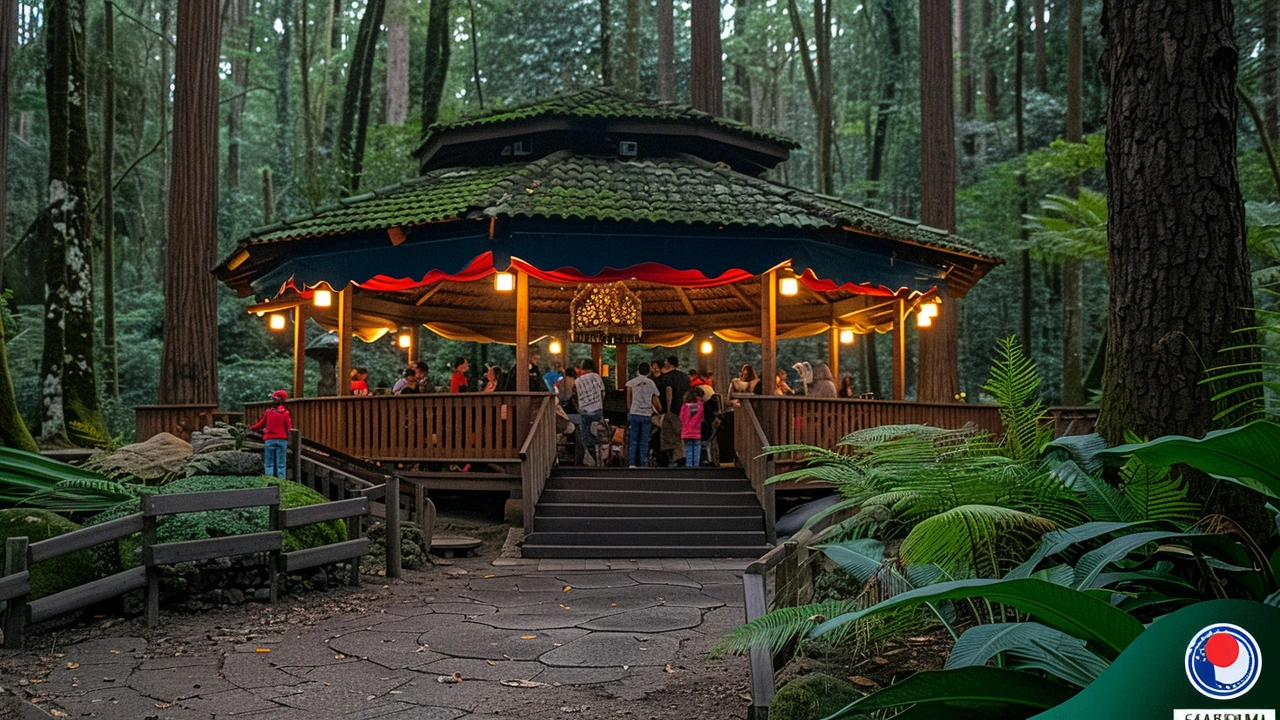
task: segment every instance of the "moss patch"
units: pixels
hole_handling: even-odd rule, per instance
[[[32,598],[44,597],[97,579],[105,575],[90,550],[82,550],[36,564],[31,568],[30,581]],[[0,539],[25,536],[33,543],[79,529],[78,525],[57,514],[42,510],[20,508],[0,510]]]
[[[770,720],[818,720],[829,717],[861,696],[852,683],[824,674],[814,674],[797,678],[780,689],[770,705],[769,714]]]

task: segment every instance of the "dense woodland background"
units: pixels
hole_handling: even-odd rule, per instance
[[[658,19],[667,6],[674,11],[675,49],[670,91],[677,102],[690,101],[690,4],[659,0],[221,0],[219,253],[256,225],[309,212],[344,195],[392,184],[416,172],[410,153],[427,124],[606,82],[654,96],[659,94]],[[110,434],[132,432],[132,406],[156,402],[161,362],[169,166],[182,137],[172,132],[176,0],[17,2],[17,40],[12,61],[3,285],[11,294],[5,316],[8,357],[20,410],[33,430],[40,427],[44,308],[49,281],[51,156],[80,166],[91,216],[92,318],[97,392]],[[978,400],[997,339],[1020,334],[1042,369],[1049,402],[1092,402],[1094,393],[1063,379],[1064,357],[1076,357],[1087,388],[1101,388],[1099,353],[1107,312],[1104,145],[1107,98],[1102,72],[1101,0],[1077,0],[1083,31],[1080,143],[1066,143],[1068,0],[954,0],[957,232],[1008,259],[969,294],[960,310],[960,387],[969,401]],[[905,217],[921,216],[920,4],[907,0],[730,0],[721,4],[725,115],[789,134],[805,146],[775,173],[778,180],[827,192]],[[1278,0],[1240,0],[1234,4],[1242,107],[1236,127],[1240,184],[1246,203],[1256,288],[1277,280],[1280,181],[1263,139],[1280,137],[1280,12]],[[220,402],[228,410],[289,384],[288,342],[245,311],[246,304],[222,289],[218,310]],[[70,146],[51,147],[51,125],[69,121],[50,105],[49,76],[82,72],[82,97],[56,99],[58,109],[83,103],[84,132],[77,146],[74,109]],[[879,343],[877,364],[862,341],[843,355],[859,389],[888,390],[888,343]],[[422,346],[438,377],[456,354],[507,365],[512,351],[435,339]],[[389,385],[404,359],[387,341],[355,348],[355,364],[369,366],[375,384]],[[779,365],[825,359],[825,337],[780,342]],[[60,12],[72,15],[63,44],[49,42]],[[734,346],[731,365],[759,359],[758,347]],[[1080,318],[1079,345],[1064,342],[1064,319]],[[49,47],[68,48],[65,62],[48,56]],[[1256,303],[1270,308],[1273,298],[1259,291]]]

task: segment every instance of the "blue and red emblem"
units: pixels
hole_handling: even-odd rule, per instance
[[[1202,694],[1212,699],[1227,700],[1241,696],[1250,690],[1258,680],[1262,665],[1261,651],[1257,643],[1249,633],[1239,626],[1224,623],[1207,626],[1194,636],[1187,648],[1185,662],[1186,673],[1191,684]]]

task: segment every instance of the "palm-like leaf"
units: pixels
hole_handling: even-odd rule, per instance
[[[1010,458],[1028,460],[1037,458],[1047,443],[1052,440],[1052,430],[1043,422],[1044,408],[1039,396],[1041,379],[1034,363],[1025,353],[1016,338],[1011,336],[1000,342],[996,360],[992,367],[990,381],[983,387],[998,401],[1005,434],[1002,444]]]
[[[1054,523],[1040,516],[1008,508],[988,505],[963,505],[926,519],[915,526],[903,541],[899,550],[901,559],[909,565],[931,564],[984,576],[998,575],[1001,569],[1024,559],[1031,553],[1039,539],[1047,532],[1055,529]]]
[[[1083,188],[1078,197],[1074,198],[1058,195],[1049,195],[1040,203],[1045,215],[1025,216],[1037,253],[1054,260],[1069,259],[1093,259],[1106,260],[1108,252],[1107,231],[1107,201],[1104,194]]]
[[[826,620],[858,608],[857,602],[850,600],[835,600],[825,602],[777,609],[736,628],[718,642],[710,652],[714,656],[743,653],[758,647],[767,648],[774,652],[780,651],[793,641],[806,636],[816,627]]]
[[[969,629],[958,639],[947,659],[945,667],[949,669],[985,665],[998,655],[1004,655],[1007,667],[1041,670],[1079,687],[1084,687],[1094,680],[1110,664],[1087,649],[1083,641],[1035,622],[982,624]]]

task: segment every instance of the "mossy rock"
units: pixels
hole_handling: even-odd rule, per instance
[[[851,682],[820,673],[799,677],[784,685],[776,694],[769,708],[769,720],[820,720],[830,716],[862,696]]]
[[[262,454],[235,450],[210,451],[197,454],[186,464],[183,471],[188,477],[203,476],[261,476],[263,471],[263,459]]]
[[[90,550],[82,550],[32,565],[30,577],[31,598],[44,597],[100,578],[106,575]],[[42,510],[17,508],[0,510],[0,539],[25,536],[33,543],[80,529],[77,524],[57,514]]]
[[[401,522],[401,565],[403,569],[415,570],[424,566],[427,560],[423,550],[425,538],[420,526],[416,522]],[[369,551],[362,560],[362,568],[367,572],[374,574],[386,573],[386,523],[380,521],[370,526],[365,534],[369,541]]]
[[[157,540],[162,543],[176,542],[266,532],[269,528],[269,512],[266,506],[163,516],[157,523]],[[280,488],[282,510],[327,502],[323,496],[299,484],[271,477],[198,476],[172,482],[155,489],[156,494],[175,494],[223,490],[250,489],[276,486]],[[346,540],[346,526],[341,520],[336,520],[287,530],[283,534],[283,551],[290,552],[340,542]],[[133,536],[120,541],[120,560],[124,569],[140,564],[140,538]],[[89,524],[98,524],[137,512],[137,501],[128,501],[90,519]]]

